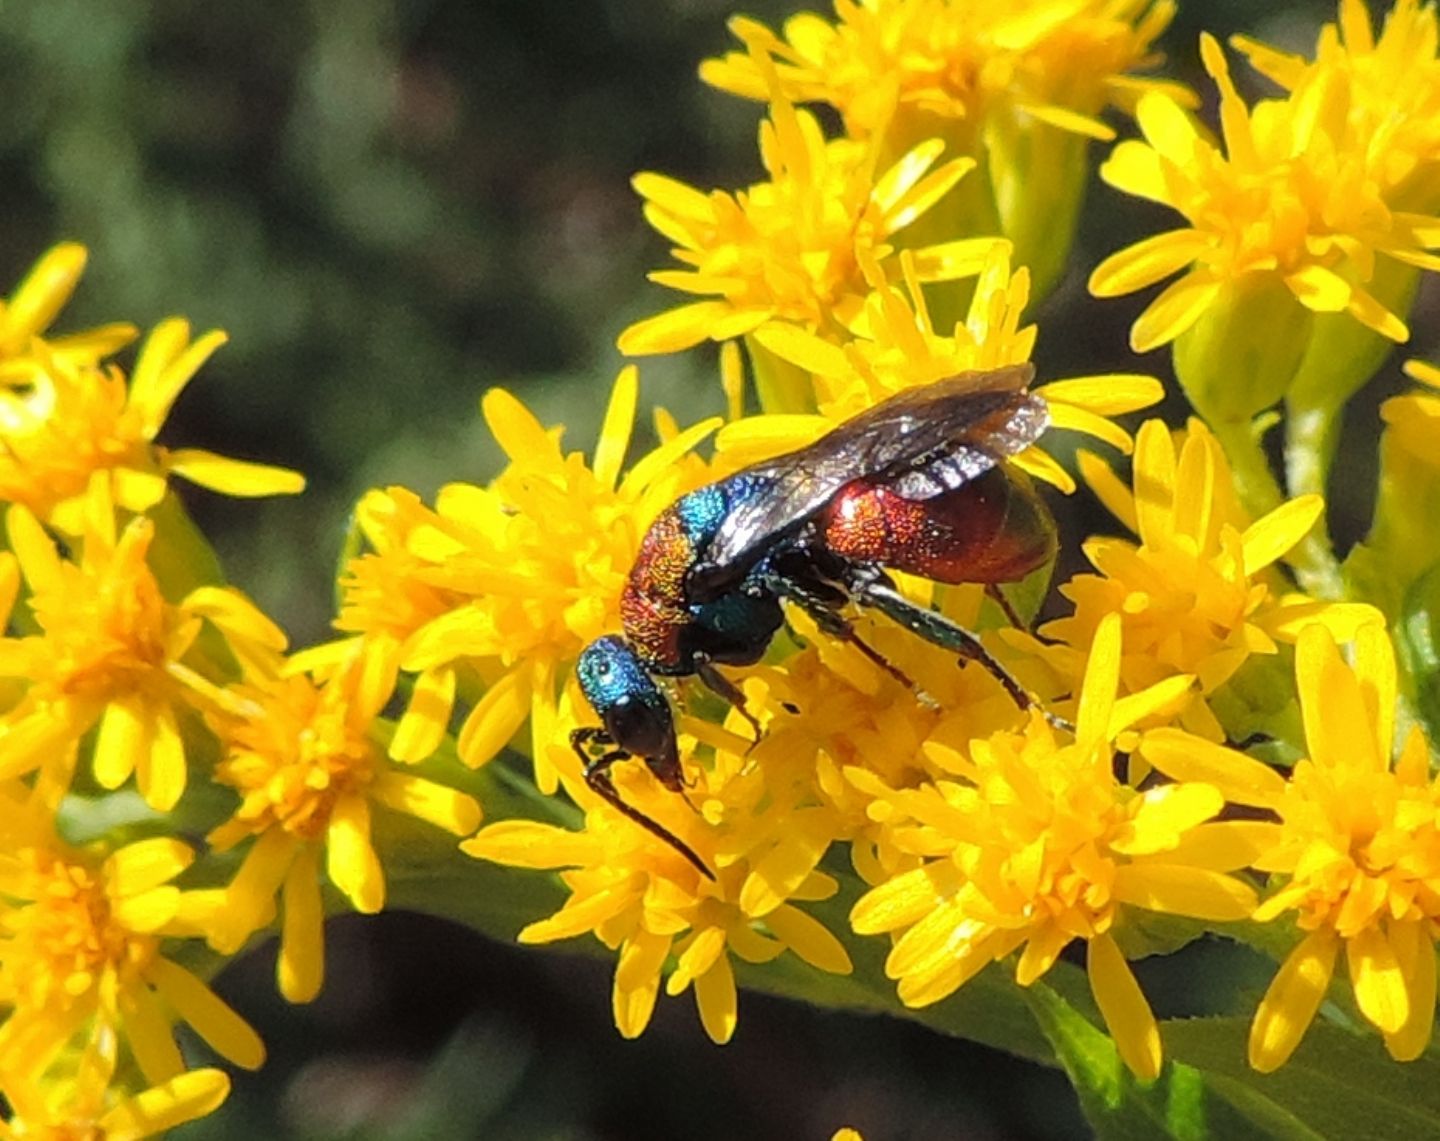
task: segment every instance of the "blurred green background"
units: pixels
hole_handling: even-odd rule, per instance
[[[312,480],[304,497],[254,503],[186,493],[232,576],[306,645],[327,635],[336,557],[351,502],[368,486],[398,482],[429,496],[445,480],[488,480],[500,458],[477,413],[483,390],[505,384],[587,451],[619,360],[612,343],[623,326],[672,302],[642,274],[667,263],[664,242],[646,228],[627,180],[638,169],[659,169],[703,187],[745,185],[759,176],[754,140],[759,108],[701,87],[696,64],[731,46],[720,0],[322,0],[201,5],[174,0],[9,0],[0,13],[0,289],[7,289],[47,244],[68,237],[91,247],[91,266],[62,328],[124,318],[146,325],[173,313],[232,336],[185,394],[161,440],[298,467]],[[189,1138],[824,1138],[847,1123],[881,1139],[1050,1138],[1084,1131],[1063,1078],[906,1023],[807,1010],[779,1000],[743,994],[736,1040],[714,1049],[700,1031],[690,998],[664,1000],[642,1041],[623,1043],[609,1022],[609,961],[508,947],[423,917],[392,914],[330,925],[327,989],[313,1006],[289,1010],[273,993],[273,946],[238,961],[218,987],[262,1031],[272,1056],[262,1073],[242,1075],[221,1112],[183,1132]],[[1094,186],[1070,277],[1039,312],[1041,377],[1142,368],[1166,376],[1165,353],[1138,362],[1126,352],[1126,329],[1146,298],[1096,304],[1084,296],[1083,279],[1102,256],[1165,224],[1165,212]],[[1191,0],[1165,39],[1171,71],[1203,87],[1194,49],[1198,30],[1243,31],[1306,52],[1334,4]],[[1399,386],[1395,363],[1354,409],[1335,497],[1342,539],[1362,532],[1373,480],[1374,403]],[[642,362],[643,397],[694,418],[721,409],[713,351]],[[1194,975],[1170,965],[1147,978],[1162,1013],[1192,1010]],[[1434,351],[1435,294],[1428,286],[1413,321],[1416,355]],[[1061,510],[1070,535],[1112,524],[1081,496]],[[773,25],[797,7],[766,0],[743,8]]]

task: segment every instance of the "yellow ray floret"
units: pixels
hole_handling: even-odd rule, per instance
[[[901,254],[904,288],[887,285],[873,261],[865,264],[871,286],[855,335],[839,346],[795,324],[775,322],[756,334],[758,343],[776,356],[808,372],[813,379],[819,416],[757,416],[725,426],[717,440],[717,449],[730,466],[754,462],[806,445],[834,426],[905,389],[928,384],[969,371],[985,371],[1029,360],[1037,328],[1021,322],[1029,296],[1029,275],[1023,267],[1013,270],[1004,248],[992,250],[984,260],[965,319],[949,330],[936,330],[928,311],[916,268],[922,255],[908,250]],[[1131,437],[1110,418],[1158,403],[1164,388],[1152,378],[1124,373],[1049,382],[1033,390],[1047,401],[1053,426],[1087,433],[1128,452]],[[1069,493],[1076,486],[1068,474],[1037,446],[1013,461],[1021,468]]]
[[[104,365],[58,341],[52,345],[32,337],[27,355],[0,363],[0,499],[24,504],[47,522],[73,534],[81,526],[84,492],[93,473],[103,472],[112,483],[111,496],[126,510],[143,514],[161,501],[171,473],[216,491],[237,496],[291,495],[304,489],[304,477],[287,469],[230,459],[202,449],[167,449],[154,442],[174,402],[205,361],[227,338],[214,330],[191,342],[188,323],[173,317],[158,324],[142,346],[131,378],[115,365]]]

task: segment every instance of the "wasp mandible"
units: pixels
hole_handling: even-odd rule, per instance
[[[570,742],[584,764],[587,784],[616,809],[676,849],[709,879],[715,875],[686,843],[621,798],[609,773],[614,762],[639,756],[665,788],[679,792],[684,785],[671,707],[653,678],[696,675],[758,728],[738,688],[715,667],[758,662],[783,622],[782,601],[800,607],[825,634],[849,643],[912,690],[915,683],[860,638],[842,611],[847,602],[876,609],[921,637],[979,663],[997,678],[1021,709],[1034,704],[1030,696],[968,629],[903,597],[886,571],[902,571],[945,584],[984,583],[1009,614],[997,584],[1017,581],[1054,556],[1054,521],[1026,476],[1003,462],[1037,440],[1049,423],[1047,404],[1028,390],[1034,368],[1022,364],[968,373],[901,392],[843,423],[809,446],[758,464],[684,495],[658,516],[643,539],[620,600],[624,636],[606,635],[584,648],[576,668],[582,691],[604,725],[573,730]]]

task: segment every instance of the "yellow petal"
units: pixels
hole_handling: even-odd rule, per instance
[[[1248,918],[1256,907],[1257,898],[1253,889],[1239,879],[1206,869],[1148,862],[1140,862],[1117,869],[1113,889],[1116,900],[1151,910],[1218,922],[1236,922]]]
[[[284,884],[284,909],[277,968],[277,982],[282,995],[291,1003],[305,1003],[313,1000],[320,991],[324,976],[323,913],[320,891],[318,859],[313,847],[307,844],[301,847],[289,867]]]
[[[98,1120],[98,1129],[106,1141],[141,1141],[145,1138],[157,1137],[181,1125],[211,1113],[223,1103],[230,1090],[230,1078],[222,1071],[211,1067],[187,1072],[122,1101]]]
[[[672,938],[640,931],[623,944],[617,965],[612,993],[612,1009],[617,1028],[623,1037],[632,1040],[641,1034],[649,1022],[658,993],[661,968],[670,948]]]
[[[1420,1056],[1430,1041],[1434,1029],[1436,989],[1436,953],[1434,943],[1420,920],[1391,924],[1390,941],[1409,991],[1409,1018],[1399,1030],[1385,1036],[1385,1043],[1390,1055],[1400,1061],[1410,1061]]]
[[[1285,554],[1299,542],[1321,516],[1324,508],[1323,499],[1317,495],[1301,495],[1286,502],[1249,526],[1242,536],[1244,574],[1253,575]]]
[[[1285,779],[1273,769],[1235,750],[1207,741],[1181,730],[1167,727],[1148,731],[1140,738],[1139,753],[1153,766],[1175,781],[1200,782],[1214,786],[1226,799],[1236,803],[1265,808],[1276,808],[1282,802],[1285,789]]]
[[[457,740],[457,751],[462,762],[472,769],[487,763],[505,747],[529,716],[531,705],[530,670],[520,665],[497,680],[476,704],[463,724]]]
[[[1212,240],[1209,236],[1188,228],[1155,235],[1118,252],[1105,259],[1092,273],[1088,283],[1090,294],[1102,298],[1122,296],[1158,282],[1197,260],[1210,247]]]
[[[332,809],[326,836],[327,876],[339,890],[347,896],[358,911],[369,915],[380,911],[384,903],[385,888],[383,873],[371,843],[370,812],[368,802],[363,796],[354,793],[339,797]]]
[[[597,853],[597,840],[587,833],[573,832],[553,826],[522,820],[507,820],[491,824],[473,838],[460,845],[461,850],[470,856],[516,867],[544,869],[584,866],[594,861]]]
[[[147,759],[154,727],[153,717],[137,699],[114,700],[106,707],[101,719],[95,746],[93,763],[96,779],[103,788],[114,790],[125,782],[143,757]]]
[[[747,916],[758,919],[785,902],[816,867],[834,838],[832,815],[829,809],[811,809],[792,813],[783,839],[753,867],[742,888],[739,901],[741,909]]]
[[[1258,1009],[1249,1037],[1248,1054],[1251,1067],[1262,1073],[1272,1072],[1288,1060],[1313,1020],[1331,979],[1338,942],[1331,930],[1322,928],[1310,934],[1291,952],[1271,983]]]
[[[707,300],[677,307],[650,318],[633,323],[617,337],[617,349],[626,356],[640,356],[681,351],[710,339],[712,330],[721,320],[734,314],[729,301]],[[762,324],[766,317],[762,316],[755,325]]]
[[[146,972],[147,978],[164,997],[167,1003],[218,1053],[233,1063],[247,1069],[258,1069],[265,1060],[264,1046],[254,1029],[199,979],[186,969],[164,958],[155,958]]]
[[[1130,341],[1133,351],[1140,353],[1151,351],[1172,341],[1190,328],[1219,295],[1221,283],[1217,275],[1207,270],[1193,270],[1173,283],[1151,302],[1132,326]]]
[[[1109,845],[1114,851],[1131,856],[1150,854],[1173,848],[1183,833],[1217,815],[1224,806],[1224,799],[1216,789],[1208,785],[1195,783],[1165,784],[1141,793],[1139,805],[1130,820],[1116,831]]]
[[[598,482],[603,486],[611,489],[615,488],[627,448],[638,402],[638,369],[628,364],[619,373],[612,389],[595,452],[592,468]]]
[[[1406,981],[1398,959],[1385,932],[1373,925],[1358,931],[1346,941],[1347,961],[1357,1003],[1363,1015],[1385,1034],[1396,1034],[1410,1018],[1409,996]]]
[[[1113,938],[1107,934],[1097,936],[1089,941],[1087,955],[1087,972],[1096,1003],[1119,1053],[1128,1068],[1142,1081],[1154,1080],[1158,1076],[1162,1061],[1162,1050],[1158,1026],[1133,974]]]
[[[19,352],[25,348],[30,338],[43,332],[61,311],[72,295],[85,266],[88,255],[86,247],[77,243],[65,242],[52,247],[37,261],[0,310],[0,331],[3,335],[0,350],[6,353]]]
[[[190,448],[167,452],[166,467],[191,482],[217,492],[235,497],[252,498],[297,494],[305,490],[306,480],[301,473],[278,466],[234,459],[203,450]]]
[[[112,853],[105,861],[104,870],[109,892],[113,897],[132,895],[169,881],[190,865],[194,858],[194,852],[187,843],[171,837],[155,837],[128,844]]]
[[[456,690],[456,672],[449,665],[420,672],[416,680],[409,703],[397,726],[388,747],[388,756],[403,763],[415,763],[431,755],[443,740],[454,705]]]
[[[702,1024],[708,1037],[717,1044],[726,1044],[733,1035],[737,1021],[737,1005],[735,980],[728,958],[722,955],[715,962],[711,969],[695,980],[695,993]]]
[[[849,975],[853,968],[845,948],[831,931],[811,916],[790,905],[783,905],[770,912],[765,921],[770,930],[797,955],[812,966],[834,974]]]
[[[481,807],[474,798],[449,787],[403,773],[385,772],[378,775],[370,787],[371,794],[376,801],[398,811],[425,821],[456,835],[467,835],[475,831],[481,821]]]

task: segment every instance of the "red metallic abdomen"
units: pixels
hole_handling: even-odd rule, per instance
[[[1055,548],[1054,526],[1047,510],[1024,474],[997,467],[953,491],[922,500],[905,499],[886,486],[861,478],[844,487],[833,499],[818,522],[826,545],[838,554],[948,584],[1013,582],[1020,579],[1053,556]]]

